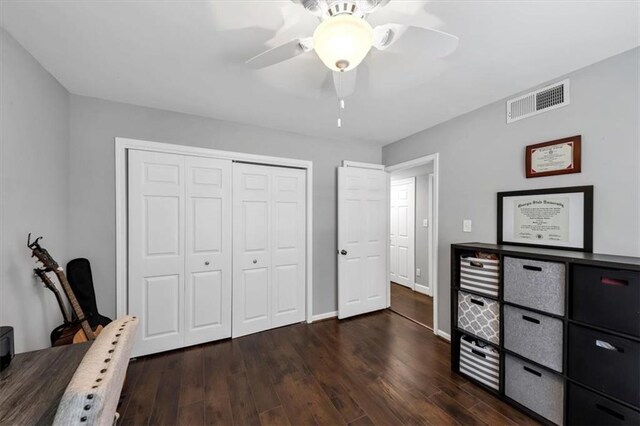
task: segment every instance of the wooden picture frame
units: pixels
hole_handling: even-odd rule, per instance
[[[501,192],[497,193],[497,206],[498,210],[497,225],[497,243],[502,244],[577,251],[592,253],[593,249],[593,186],[567,187],[519,191]]]
[[[574,136],[541,143],[527,146],[525,150],[525,163],[526,177],[531,178],[576,173],[581,173],[581,135]]]

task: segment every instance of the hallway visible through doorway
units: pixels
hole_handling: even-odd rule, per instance
[[[433,330],[433,298],[429,296],[412,290],[404,286],[391,282],[391,310],[411,320],[427,327]]]
[[[437,304],[435,287],[437,280],[436,263],[434,259],[437,244],[435,236],[437,223],[435,215],[436,196],[437,154],[398,165],[398,170],[392,170],[390,174],[389,256],[390,308],[395,312],[431,329],[437,328],[436,312]]]

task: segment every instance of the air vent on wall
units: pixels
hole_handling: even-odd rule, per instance
[[[569,78],[561,81],[507,101],[507,123],[509,123],[568,105],[570,103],[569,90]]]

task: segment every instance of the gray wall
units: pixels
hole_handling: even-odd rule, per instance
[[[64,265],[67,259],[67,236],[68,194],[67,183],[69,127],[69,97],[67,91],[25,50],[6,32],[0,28],[0,263],[0,325],[13,325],[15,334],[15,348],[17,352],[48,346],[50,331],[63,321],[52,293],[42,287],[33,274],[34,263],[26,246],[28,232],[44,236],[43,244],[58,262]]]
[[[381,163],[381,151],[379,147],[357,143],[333,141],[188,115],[71,95],[71,135],[69,185],[70,191],[69,254],[73,257],[88,257],[92,263],[99,308],[104,315],[113,316],[115,312],[115,192],[114,137],[123,137],[249,153],[303,159],[313,161],[314,221],[313,225],[314,275],[313,291],[314,315],[337,310],[336,249],[336,169],[343,159],[377,163]]]
[[[423,219],[429,219],[429,212],[430,196],[428,188],[429,175],[422,174],[416,177],[415,212],[415,267],[421,269],[421,274],[418,278],[417,274],[414,282],[425,286],[429,286],[428,277],[429,279],[428,256],[429,252],[428,241],[428,234],[429,228],[423,227]]]
[[[505,101],[500,101],[383,147],[383,164],[391,165],[429,154],[440,153],[439,255],[439,328],[448,333],[450,329],[449,307],[450,301],[450,243],[467,241],[496,242],[496,192],[500,191],[581,185],[595,185],[594,216],[594,252],[636,256],[640,256],[639,87],[639,49],[635,49],[570,74],[572,105],[510,124],[505,124]],[[582,173],[552,177],[526,179],[524,175],[524,149],[527,145],[577,134],[583,135]],[[473,220],[473,233],[462,233],[462,221],[465,217]]]

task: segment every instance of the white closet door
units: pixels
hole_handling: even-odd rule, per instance
[[[386,308],[387,304],[387,291],[389,287],[387,271],[388,225],[389,200],[388,196],[389,186],[389,178],[387,173],[381,170],[368,169],[355,167],[338,167],[338,315],[340,319]]]
[[[415,177],[406,179],[391,181],[391,247],[390,251],[391,261],[390,263],[391,267],[390,280],[407,287],[414,289],[415,281]]]
[[[303,321],[305,316],[305,231],[306,227],[305,200],[306,172],[303,170],[272,167],[272,190],[271,194],[272,204],[272,244],[272,292],[271,297],[272,327],[277,327]]]
[[[265,330],[271,328],[271,237],[270,229],[271,219],[271,167],[234,163],[233,168],[233,323],[232,336],[236,337]]]
[[[185,309],[185,346],[231,337],[231,262],[232,258],[231,235],[232,208],[231,201],[231,161],[187,156],[185,160],[186,190],[186,208]]]
[[[232,335],[236,337],[302,321],[305,316],[305,303],[306,267],[305,262],[306,220],[305,209],[306,173],[302,170],[235,163],[233,167],[233,244],[234,248],[233,273],[233,328]]]
[[[131,150],[129,154],[129,250],[128,313],[138,317],[140,321],[133,357],[181,347],[184,339],[184,239],[185,207],[184,156]]]

